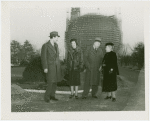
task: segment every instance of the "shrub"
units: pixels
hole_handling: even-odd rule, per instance
[[[121,64],[121,66],[129,66],[131,64],[132,58],[130,55],[123,55],[125,56],[120,56],[120,60],[119,60]]]
[[[36,57],[31,60],[25,69],[23,73],[23,79],[26,81],[30,82],[34,82],[39,83],[37,82],[41,83],[39,82],[45,82],[43,81],[47,82],[46,77],[46,75],[43,70],[41,62],[41,57],[39,56],[40,57]],[[65,77],[66,73],[65,64],[62,60],[61,63],[61,72],[63,77]],[[66,81],[62,80],[62,81],[58,83],[58,86],[66,86],[68,85]]]
[[[57,83],[57,86],[69,86],[69,75],[67,74],[65,74],[64,79],[62,81]]]
[[[139,44],[138,42],[134,48],[134,50],[131,56],[132,56],[132,62],[137,66],[139,67],[137,68],[142,68],[144,65],[144,43],[143,42],[139,42]]]
[[[25,67],[30,63],[28,61],[24,60],[21,61],[19,66]]]
[[[35,58],[31,60],[25,69],[23,73],[23,77],[26,81],[35,82],[40,82],[45,81],[46,83],[46,76],[42,68],[41,59],[40,55],[39,57],[35,57]]]
[[[144,43],[142,42],[140,42],[136,44],[132,51],[131,55],[128,55],[126,52],[128,50],[124,49],[125,53],[125,54],[120,55],[119,57],[120,59],[119,60],[121,65],[123,66],[127,66],[131,65],[135,67],[138,67],[140,70],[144,65]]]

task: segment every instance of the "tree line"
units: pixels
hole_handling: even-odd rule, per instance
[[[123,66],[130,66],[131,68],[136,67],[139,69],[141,69],[144,65],[144,43],[142,42],[137,42],[134,47],[131,48],[128,44],[123,44],[120,51],[119,50],[118,56],[118,60],[120,65]],[[24,65],[26,65],[32,60],[36,57],[40,57],[40,50],[35,50],[35,49],[31,43],[27,40],[25,41],[23,45],[21,45],[18,41],[14,40],[12,40],[11,43],[11,64]],[[130,52],[127,51],[131,50],[130,51]]]
[[[18,41],[14,40],[12,40],[11,43],[11,64],[21,65],[24,64],[22,65],[26,64],[31,61],[34,57],[39,56],[40,56],[40,50],[35,50],[32,44],[27,40],[25,41],[23,45],[21,45]]]
[[[127,44],[122,45],[121,50],[119,54],[119,62],[121,66],[127,66],[131,68],[142,69],[140,68],[144,67],[144,43],[142,42],[138,42],[138,44],[137,42],[133,48],[132,48]],[[130,52],[127,51],[131,50],[130,51]]]

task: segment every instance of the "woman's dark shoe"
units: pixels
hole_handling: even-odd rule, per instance
[[[82,97],[82,99],[86,99],[88,97]]]
[[[78,96],[75,96],[76,99],[78,99]]]
[[[112,98],[112,102],[115,102],[116,100],[116,98]]]
[[[69,97],[71,100],[74,96],[75,95],[70,95]]]
[[[108,97],[104,98],[104,99],[108,100],[106,99],[111,99],[111,96],[106,96]]]

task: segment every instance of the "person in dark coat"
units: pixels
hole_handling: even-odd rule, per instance
[[[71,39],[70,42],[71,46],[69,50],[68,49],[67,64],[67,68],[69,76],[69,84],[71,87],[71,94],[69,98],[73,98],[74,96],[74,86],[75,88],[75,98],[78,99],[78,87],[80,84],[80,72],[82,71],[83,67],[83,54],[81,48],[79,48],[79,46],[77,44],[77,40],[75,39]]]
[[[57,42],[58,38],[59,37],[58,32],[54,31],[52,33],[51,31],[49,38],[50,36],[50,40],[44,44],[43,45],[41,51],[41,60],[44,72],[45,74],[46,72],[46,77],[48,85],[47,89],[46,90],[44,98],[45,102],[49,102],[50,99],[55,101],[59,100],[55,98],[55,93],[57,85],[57,82],[60,82],[62,80],[61,71],[59,56],[59,51],[58,46],[56,42]]]
[[[106,43],[106,54],[105,54],[102,62],[103,64],[102,68],[103,72],[103,79],[102,92],[107,92],[107,97],[104,99],[111,99],[112,97],[112,101],[116,101],[115,91],[117,90],[117,75],[119,75],[119,72],[117,62],[117,58],[116,53],[112,51],[113,49],[114,44],[112,43]]]
[[[95,38],[94,44],[88,48],[87,49],[85,53],[85,61],[86,71],[86,75],[84,85],[84,90],[82,95],[82,99],[86,99],[88,95],[90,89],[92,86],[92,96],[93,98],[97,98],[96,93],[97,95],[98,90],[98,86],[100,82],[100,70],[102,65],[103,53],[102,49],[100,48],[101,40],[101,39],[97,37],[98,38]]]

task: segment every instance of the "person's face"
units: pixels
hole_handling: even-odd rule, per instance
[[[76,47],[76,43],[77,42],[73,41],[71,43],[72,48],[75,49]]]
[[[110,45],[106,46],[105,50],[106,48],[106,52],[108,52],[112,51],[112,46],[108,46]]]
[[[100,42],[97,42],[97,40],[94,44],[94,45],[97,50],[100,46]]]
[[[56,43],[58,40],[58,36],[54,37],[53,38],[54,42]]]

